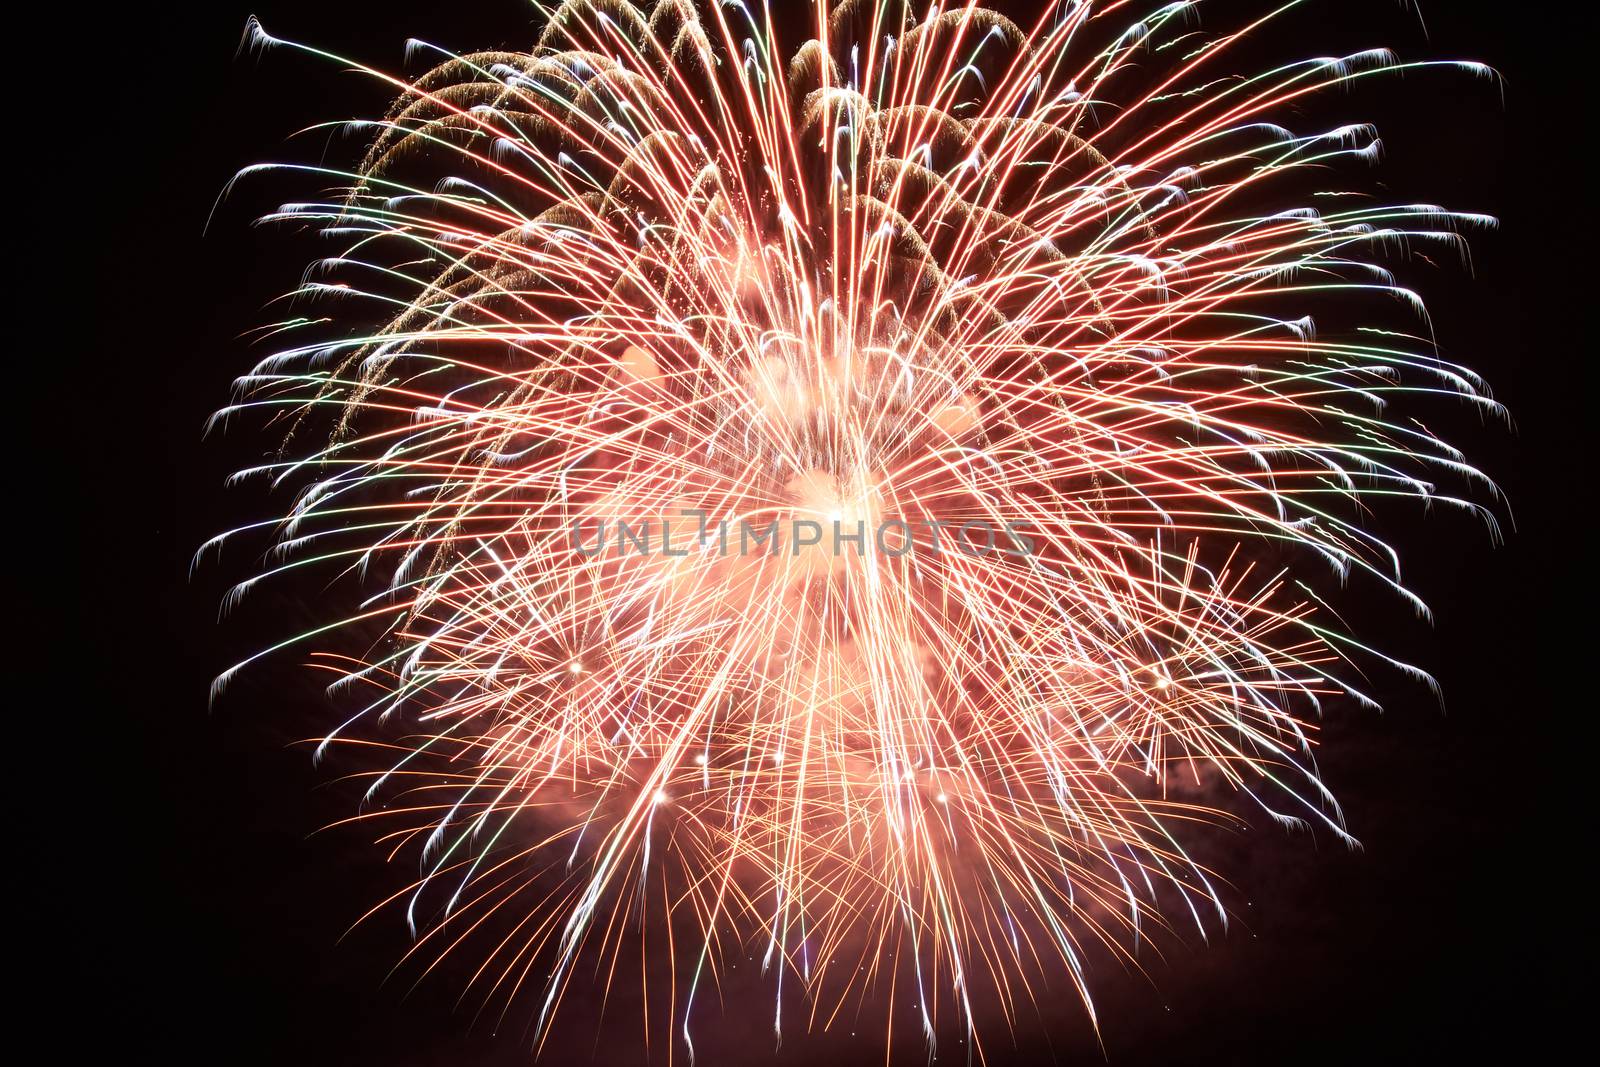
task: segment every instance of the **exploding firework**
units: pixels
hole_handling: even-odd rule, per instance
[[[910,990],[929,1042],[945,1012],[974,1040],[976,1001],[1015,1011],[1036,976],[1066,975],[1093,1016],[1083,959],[1091,943],[1130,960],[1145,927],[1226,922],[1216,878],[1185,851],[1181,826],[1233,817],[1196,799],[1235,793],[1284,824],[1315,823],[1349,840],[1310,755],[1322,701],[1367,701],[1351,681],[1376,653],[1342,630],[1319,591],[1364,571],[1408,601],[1390,548],[1361,525],[1369,504],[1395,496],[1482,510],[1435,483],[1482,481],[1455,450],[1389,409],[1427,392],[1491,407],[1478,380],[1390,322],[1384,306],[1422,312],[1378,260],[1429,244],[1459,252],[1462,226],[1490,221],[1425,205],[1382,206],[1337,184],[1379,151],[1370,126],[1299,133],[1276,124],[1326,88],[1419,67],[1383,51],[1298,61],[1242,77],[1228,65],[1257,23],[1202,37],[1194,4],[1061,3],[1028,28],[970,4],[814,3],[791,39],[767,4],[572,0],[555,9],[530,50],[448,55],[412,82],[361,67],[399,95],[384,118],[351,124],[369,147],[352,171],[274,164],[339,188],[269,215],[340,243],[293,295],[329,312],[276,324],[293,341],[247,374],[226,417],[264,409],[286,430],[282,457],[244,472],[296,488],[270,570],[242,585],[336,572],[365,597],[358,611],[276,646],[337,646],[335,698],[352,710],[326,740],[380,753],[361,818],[421,871],[398,897],[424,961],[473,950],[485,1002],[528,998],[545,1034],[574,979],[610,981],[625,935],[655,925],[675,1038],[691,1049],[697,1009],[734,960],[756,955],[776,989],[773,1024],[825,1027],[871,986]]]

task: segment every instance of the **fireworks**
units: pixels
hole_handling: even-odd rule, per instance
[[[1285,129],[1300,102],[1331,87],[1421,66],[1380,51],[1291,63],[1243,77],[1229,64],[1246,33],[1201,34],[1194,4],[1061,3],[1028,27],[970,5],[814,4],[798,33],[762,4],[574,0],[554,10],[530,50],[449,56],[413,82],[369,70],[399,95],[383,119],[350,124],[370,147],[352,172],[272,164],[339,187],[322,202],[288,204],[269,219],[319,230],[340,245],[294,295],[323,314],[279,323],[288,345],[256,366],[223,416],[264,409],[287,429],[282,459],[244,472],[297,488],[264,581],[337,574],[364,591],[360,611],[278,645],[344,648],[333,692],[353,713],[323,744],[387,737],[362,816],[421,873],[399,897],[423,959],[476,951],[481,996],[508,1004],[525,992],[545,1033],[573,981],[607,981],[626,931],[654,926],[672,976],[666,1012],[689,1051],[700,1005],[731,959],[756,954],[775,990],[773,1026],[824,1027],[872,986],[910,989],[929,1042],[948,1012],[977,1044],[974,1002],[1015,1010],[1036,975],[1066,975],[1093,1016],[1083,959],[1091,942],[1129,959],[1145,925],[1226,923],[1215,879],[1184,851],[1183,824],[1231,817],[1194,799],[1237,792],[1283,823],[1313,822],[1349,840],[1310,756],[1322,700],[1367,700],[1350,680],[1378,653],[1341,631],[1322,593],[1363,571],[1421,610],[1398,580],[1394,552],[1360,525],[1370,503],[1393,496],[1482,510],[1447,487],[1483,479],[1402,409],[1429,392],[1492,408],[1476,379],[1391,322],[1422,307],[1377,261],[1412,248],[1461,252],[1461,228],[1490,220],[1425,205],[1384,206],[1341,185],[1378,156],[1373,128]]]

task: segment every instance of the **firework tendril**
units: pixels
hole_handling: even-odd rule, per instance
[[[1497,412],[1478,378],[1434,354],[1421,304],[1382,261],[1435,248],[1464,257],[1463,229],[1493,220],[1428,205],[1384,205],[1341,184],[1378,158],[1371,126],[1298,133],[1279,124],[1327,89],[1428,66],[1493,77],[1475,63],[1404,62],[1382,49],[1238,74],[1239,42],[1295,2],[1231,33],[1201,33],[1198,4],[1060,3],[1030,28],[970,4],[813,3],[789,42],[767,4],[574,0],[549,11],[531,49],[457,55],[414,42],[437,65],[412,81],[354,64],[398,95],[382,119],[332,125],[367,145],[353,169],[268,163],[333,191],[266,217],[319,232],[338,246],[291,295],[316,313],[274,323],[279,348],[244,377],[222,419],[263,411],[285,447],[243,473],[294,490],[289,514],[254,527],[276,539],[266,570],[236,589],[338,575],[361,591],[359,609],[268,649],[313,648],[346,720],[323,741],[378,754],[359,819],[420,871],[398,896],[426,969],[470,945],[484,1003],[528,1002],[542,1040],[574,981],[607,980],[628,931],[660,924],[674,1042],[693,1056],[693,1027],[733,959],[762,959],[775,1027],[828,1028],[873,986],[909,991],[931,1046],[943,1012],[979,1048],[977,1000],[1013,1012],[1034,997],[1034,979],[1066,977],[1094,1018],[1085,954],[1091,945],[1131,962],[1148,927],[1218,929],[1228,920],[1217,877],[1185,851],[1183,827],[1251,808],[1352,841],[1311,757],[1323,703],[1372,704],[1357,685],[1366,662],[1414,673],[1342,629],[1328,599],[1347,581],[1379,582],[1421,614],[1390,547],[1362,525],[1371,508],[1398,497],[1493,516],[1473,499],[1494,489],[1407,408],[1432,393]],[[727,533],[776,524],[833,535],[729,549]],[[1017,531],[1005,551],[969,551],[973,529]],[[246,42],[338,57],[270,37],[253,21]],[[606,541],[621,525],[646,536],[629,553]]]

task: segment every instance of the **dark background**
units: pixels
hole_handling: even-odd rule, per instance
[[[1221,940],[1164,942],[1146,983],[1102,959],[1094,972],[1105,1042],[1102,1054],[1068,993],[1054,992],[1010,1048],[1002,1036],[988,1043],[995,1063],[1242,1064],[1440,1060],[1536,1052],[1573,1010],[1557,964],[1573,944],[1585,844],[1560,837],[1567,780],[1586,775],[1591,663],[1574,656],[1592,529],[1573,518],[1592,481],[1575,440],[1577,396],[1588,387],[1583,207],[1593,176],[1561,154],[1588,135],[1573,63],[1555,16],[1437,0],[1416,14],[1385,0],[1329,0],[1314,19],[1262,43],[1283,59],[1391,43],[1407,57],[1480,58],[1504,74],[1504,89],[1463,75],[1412,77],[1350,102],[1348,118],[1377,121],[1387,149],[1374,178],[1398,201],[1426,200],[1499,215],[1503,229],[1475,236],[1473,271],[1416,264],[1402,275],[1428,298],[1444,356],[1482,371],[1515,419],[1511,427],[1445,411],[1436,420],[1506,491],[1507,543],[1497,546],[1479,524],[1449,516],[1389,518],[1391,539],[1408,549],[1406,576],[1438,612],[1431,630],[1391,603],[1355,609],[1376,642],[1437,673],[1446,694],[1443,709],[1420,687],[1375,676],[1385,713],[1335,709],[1320,762],[1365,850],[1265,826],[1221,847],[1223,870],[1238,887],[1239,920]],[[453,1000],[460,983],[384,981],[408,940],[396,916],[338,939],[358,916],[404,878],[358,835],[314,831],[353,810],[352,796],[296,742],[326,731],[316,683],[295,667],[250,673],[210,712],[205,691],[216,672],[317,615],[318,607],[266,595],[242,622],[216,623],[220,592],[251,569],[238,554],[190,573],[190,558],[205,537],[272,511],[256,490],[223,490],[225,474],[253,457],[245,440],[201,436],[202,423],[254,357],[245,332],[270,318],[265,302],[297,281],[308,249],[249,220],[296,191],[280,182],[242,188],[205,221],[233,172],[260,159],[350,158],[351,144],[285,137],[310,122],[378,112],[388,95],[338,67],[289,54],[235,55],[246,15],[254,11],[270,31],[397,71],[411,35],[461,50],[532,40],[530,9],[513,0],[439,4],[262,1],[249,8],[222,1],[183,15],[155,12],[117,48],[118,79],[101,104],[104,139],[76,174],[109,217],[84,237],[104,281],[83,313],[103,335],[92,392],[104,401],[90,460],[106,474],[95,550],[86,559],[101,584],[78,623],[113,589],[119,609],[106,649],[88,670],[101,685],[90,738],[95,812],[74,831],[87,864],[80,945],[59,993],[83,1022],[68,1042],[106,1040],[135,1062],[396,1065],[528,1062],[519,1025],[496,1037]],[[625,1008],[598,1023],[577,1004],[547,1062],[641,1062]],[[765,1020],[734,1016],[721,1028],[703,1015],[704,1062],[765,1062],[773,1049]],[[883,1060],[875,1047],[790,1032],[776,1062]]]

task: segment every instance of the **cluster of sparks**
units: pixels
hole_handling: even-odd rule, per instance
[[[326,740],[383,734],[362,819],[421,869],[398,898],[427,959],[474,944],[485,1003],[530,991],[543,1035],[572,984],[652,921],[667,932],[672,1029],[691,1054],[699,1001],[752,954],[776,985],[773,1026],[827,1027],[875,987],[914,1004],[930,1043],[947,1011],[977,1047],[976,1000],[1012,1013],[1061,977],[1093,1013],[1084,955],[1091,941],[1131,961],[1144,925],[1225,923],[1217,879],[1184,851],[1182,824],[1230,817],[1193,799],[1233,792],[1286,824],[1313,823],[1349,840],[1311,759],[1315,715],[1329,696],[1360,701],[1357,660],[1381,656],[1341,630],[1316,589],[1363,572],[1423,609],[1399,583],[1393,551],[1359,524],[1369,501],[1399,496],[1481,510],[1435,482],[1481,480],[1452,447],[1388,411],[1394,401],[1431,391],[1492,408],[1478,381],[1404,330],[1365,325],[1387,299],[1419,318],[1422,305],[1376,261],[1384,249],[1460,248],[1460,229],[1484,218],[1307,186],[1377,157],[1370,126],[1303,134],[1275,124],[1311,93],[1412,67],[1386,52],[1304,60],[1243,77],[1227,66],[1239,41],[1296,2],[1225,35],[1202,35],[1195,4],[1059,3],[1029,28],[962,1],[805,3],[797,50],[762,2],[571,0],[552,11],[531,50],[450,55],[410,82],[360,66],[399,95],[385,118],[352,124],[370,147],[352,170],[273,164],[338,186],[324,201],[284,205],[271,220],[313,227],[342,246],[293,295],[336,310],[277,324],[293,342],[256,366],[223,417],[264,409],[290,428],[285,453],[243,473],[297,488],[268,569],[239,588],[334,568],[364,590],[361,608],[277,648],[369,636],[359,658],[325,658],[354,714]],[[1031,553],[855,552],[584,554],[572,543],[575,524],[660,522],[690,512],[717,521],[913,519],[912,530],[977,521],[1027,530]],[[1355,325],[1323,337],[1305,307]]]

